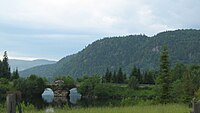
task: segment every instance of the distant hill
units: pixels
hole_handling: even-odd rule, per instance
[[[200,64],[200,30],[189,30],[181,30],[161,32],[154,36],[150,37],[143,35],[134,35],[105,38],[94,42],[81,51],[74,55],[68,56],[62,59],[54,64],[41,66],[28,69],[20,72],[21,76],[28,76],[31,74],[38,74],[36,75],[51,77],[59,75],[70,75],[74,77],[78,77],[84,75],[103,74],[107,68],[114,70],[118,69],[120,67],[127,72],[131,72],[129,71],[134,67],[132,66],[137,66],[143,69],[154,69],[158,68],[159,64],[159,57],[160,51],[163,45],[167,45],[169,49],[170,59],[172,67],[176,62],[181,62],[187,64]]]
[[[16,69],[17,67],[19,71],[20,71],[30,68],[41,65],[51,64],[56,63],[56,61],[52,61],[48,60],[40,59],[29,61],[31,60],[23,60],[13,59],[9,59],[9,64],[11,68],[11,71]]]

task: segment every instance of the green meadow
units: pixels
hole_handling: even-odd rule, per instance
[[[192,110],[187,106],[182,104],[167,104],[165,105],[146,105],[144,106],[140,105],[125,107],[105,107],[87,108],[71,108],[73,109],[67,108],[60,108],[54,109],[54,113],[188,113]],[[35,109],[25,108],[23,109],[23,113],[45,113],[45,110],[36,111]],[[1,110],[2,113],[5,111]]]

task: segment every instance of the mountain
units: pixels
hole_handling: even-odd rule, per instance
[[[56,63],[56,61],[52,61],[48,60],[40,59],[29,61],[31,60],[23,60],[13,59],[9,59],[9,61],[8,61],[11,68],[11,70],[15,70],[17,67],[19,71],[20,71],[30,68],[41,65],[50,64]]]
[[[200,30],[188,29],[190,30],[184,30],[168,31],[159,33],[151,37],[144,35],[132,35],[126,36],[105,38],[100,40],[98,40],[89,45],[81,51],[76,54],[66,57],[54,64],[47,65],[31,68],[20,72],[21,76],[27,76],[31,74],[38,74],[36,75],[51,77],[59,75],[70,75],[74,77],[78,77],[84,75],[104,74],[107,67],[112,70],[116,70],[120,67],[125,71],[129,73],[131,69],[135,66],[139,67],[142,69],[158,69],[159,65],[159,56],[162,46],[165,45],[169,48],[170,59],[171,67],[178,62],[189,64],[200,64]]]

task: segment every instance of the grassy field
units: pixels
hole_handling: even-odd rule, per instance
[[[67,108],[61,109],[56,109],[55,108],[54,113],[189,113],[190,109],[189,110],[188,106],[179,104],[171,104],[167,105],[151,105],[141,106],[125,107],[111,107],[95,108],[77,108],[71,109]],[[45,110],[40,111],[28,110],[23,112],[24,113],[45,113]]]

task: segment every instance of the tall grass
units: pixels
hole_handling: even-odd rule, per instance
[[[189,110],[188,106],[180,104],[170,104],[166,105],[150,105],[140,106],[124,107],[113,107],[91,108],[78,108],[68,109],[70,108],[57,109],[53,110],[56,111],[53,113],[189,113],[190,109]],[[39,111],[27,110],[29,111],[24,111],[24,113],[45,113],[45,110]]]

